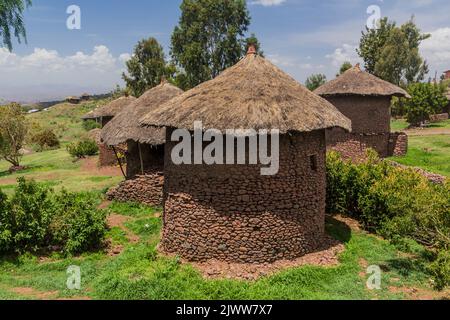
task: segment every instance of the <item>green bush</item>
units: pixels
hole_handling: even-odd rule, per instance
[[[101,128],[101,124],[97,122],[94,120],[85,120],[87,121],[83,121],[83,128],[87,131],[92,131],[90,130]]]
[[[58,194],[45,185],[19,178],[18,183],[13,196],[9,199],[0,192],[0,253],[21,252],[33,252],[50,247],[54,247],[66,254],[76,254],[101,247],[106,233],[106,212],[97,209],[98,199],[94,194],[82,193],[70,193],[64,190]]]
[[[50,129],[45,129],[41,131],[32,136],[31,141],[34,144],[38,146],[37,152],[38,151],[40,152],[44,150],[55,149],[56,149],[60,147],[60,143],[58,138],[56,134]]]
[[[450,182],[443,185],[433,184],[414,170],[395,167],[386,161],[382,161],[371,156],[368,162],[359,164],[344,161],[335,153],[330,153],[327,158],[327,210],[331,213],[342,213],[350,216],[358,220],[366,230],[379,234],[395,243],[404,244],[406,239],[410,239],[425,246],[439,258],[432,265],[433,274],[437,284],[448,283],[442,276],[444,269],[449,267],[442,257],[442,252],[450,251]]]
[[[64,251],[68,254],[76,254],[100,247],[103,243],[106,227],[106,215],[105,211],[97,210],[97,197],[91,194],[85,193],[78,194],[74,193],[69,193],[63,190],[60,194],[55,197],[55,204],[54,209],[61,214],[55,215],[50,228],[54,243],[60,246],[64,247]]]
[[[80,159],[88,156],[92,156],[97,155],[99,151],[99,147],[98,146],[94,140],[86,139],[79,142],[74,143],[70,144],[67,146],[67,150],[72,156]]]

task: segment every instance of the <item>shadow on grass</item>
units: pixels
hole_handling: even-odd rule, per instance
[[[38,166],[28,166],[24,169],[19,171],[12,172],[12,173],[8,170],[4,171],[0,171],[0,178],[14,175],[15,174],[20,175],[24,174],[31,173],[34,171],[44,168],[44,166],[40,165]]]
[[[348,243],[351,239],[351,233],[352,233],[351,229],[348,225],[343,222],[339,221],[335,219],[331,216],[327,216],[326,219],[326,232],[334,238],[344,243]]]

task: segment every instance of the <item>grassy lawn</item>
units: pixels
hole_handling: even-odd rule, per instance
[[[404,157],[394,157],[393,160],[405,165],[412,166],[416,166],[424,169],[428,171],[444,175],[450,178],[450,135],[435,135],[431,136],[417,136],[409,137],[409,149],[408,154]]]
[[[140,238],[137,243],[130,243],[119,228],[110,229],[109,236],[113,244],[121,244],[125,249],[119,256],[111,257],[103,252],[93,253],[74,258],[63,258],[56,255],[42,259],[29,255],[0,259],[0,299],[37,299],[80,298],[103,299],[400,299],[411,298],[404,288],[408,288],[432,298],[440,298],[444,293],[433,292],[429,286],[429,278],[423,269],[420,256],[420,248],[413,254],[402,254],[386,241],[360,231],[351,231],[348,226],[331,218],[327,222],[328,232],[345,243],[346,249],[340,256],[340,265],[335,267],[321,267],[307,266],[290,269],[252,282],[229,280],[206,280],[190,264],[181,264],[177,259],[158,256],[156,249],[160,233],[161,223],[160,218],[154,217],[155,209],[147,209],[138,205],[112,205],[108,210],[131,217],[125,226]],[[369,291],[365,285],[368,276],[365,272],[367,265],[379,265],[382,270],[382,290]],[[80,266],[82,276],[82,288],[77,292],[66,289],[66,269],[72,265]]]
[[[406,120],[402,119],[396,120],[392,119],[391,122],[391,131],[393,132],[397,132],[402,131],[408,128],[409,124]]]
[[[59,149],[57,150],[47,151],[24,156],[21,164],[27,167],[26,170],[10,174],[8,171],[10,164],[5,161],[0,161],[0,189],[9,194],[16,184],[16,179],[21,176],[48,184],[58,190],[63,187],[70,191],[101,191],[117,184],[124,179],[119,174],[109,175],[102,175],[102,171],[92,170],[86,170],[82,165],[84,160],[75,162],[65,149]],[[96,159],[91,160],[96,162]]]

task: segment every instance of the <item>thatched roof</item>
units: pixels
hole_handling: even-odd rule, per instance
[[[139,98],[130,104],[110,121],[102,130],[101,138],[109,146],[118,145],[127,141],[132,140],[137,142],[155,145],[160,145],[165,143],[165,129],[158,127],[141,127],[139,124],[139,119],[153,109],[175,97],[183,93],[182,90],[166,82],[165,82],[151,89],[146,92]]]
[[[335,79],[330,81],[317,89],[313,92],[323,97],[330,96],[357,95],[364,96],[385,96],[410,97],[408,93],[403,89],[366,72],[361,70],[358,63],[356,66],[350,69]]]
[[[105,105],[94,110],[90,116],[91,118],[92,119],[104,117],[114,117],[124,108],[131,103],[136,100],[136,98],[131,96],[127,96],[129,97],[121,97]],[[89,114],[88,112],[86,116],[90,115]]]
[[[281,134],[290,131],[306,132],[333,127],[340,127],[351,130],[351,122],[326,100],[311,92],[267,60],[250,52],[246,57],[211,81],[206,82],[166,103],[148,114],[140,120],[142,125],[149,126],[165,126],[193,130],[194,121],[202,121],[205,129],[217,129],[223,131],[227,129],[279,129]]]
[[[94,111],[96,110],[92,111],[91,111],[84,115],[84,117],[83,115],[81,119],[86,120],[92,119],[96,119],[97,118]]]

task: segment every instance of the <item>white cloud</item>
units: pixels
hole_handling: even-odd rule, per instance
[[[112,89],[118,83],[122,84],[121,73],[124,69],[124,64],[131,56],[127,52],[115,57],[105,45],[94,46],[92,53],[87,53],[80,51],[72,55],[63,56],[56,51],[43,48],[35,48],[31,54],[21,56],[10,52],[4,48],[0,48],[0,68],[2,72],[0,79],[0,97],[12,100],[26,101],[40,99],[45,96],[47,99],[60,98],[68,94],[74,95],[87,91],[91,93],[104,92]],[[58,91],[61,86],[65,88],[63,92]]]
[[[348,44],[343,44],[343,46],[338,48],[331,54],[326,55],[326,58],[331,60],[332,65],[335,67],[339,67],[345,62],[351,62],[352,64],[356,64],[357,62],[361,62],[361,60],[356,51],[357,47],[357,46],[352,45]]]
[[[251,1],[250,4],[255,5],[261,5],[266,7],[273,6],[277,6],[282,4],[287,1],[285,0],[253,0],[255,1]]]
[[[450,28],[441,28],[431,32],[429,32],[432,37],[422,42],[421,47],[421,52],[423,56],[428,62],[430,65],[431,74],[434,78],[434,72],[437,70],[438,74],[446,70],[450,69]]]

